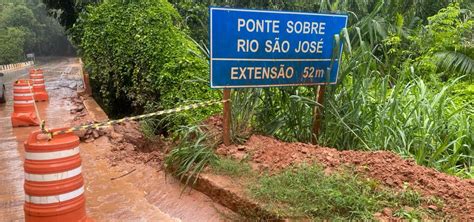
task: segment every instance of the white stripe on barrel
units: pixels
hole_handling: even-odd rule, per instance
[[[15,99],[14,104],[33,104],[34,102],[34,100],[19,100],[21,101],[16,100]]]
[[[66,171],[64,172],[48,174],[35,174],[25,173],[25,180],[29,181],[42,182],[56,181],[71,178],[78,175],[82,173],[82,167],[80,166],[76,168],[75,169]]]
[[[25,155],[25,159],[30,160],[50,160],[63,158],[73,156],[79,154],[80,149],[78,148],[80,147],[76,147],[76,148],[65,150],[50,152],[26,152]]]
[[[18,97],[25,96],[33,96],[33,94],[31,93],[14,93],[14,96],[20,96]]]
[[[42,79],[43,75],[44,74],[30,74],[31,77],[41,77]]]
[[[34,86],[44,86],[44,83],[34,83]]]
[[[20,90],[27,89],[31,89],[31,87],[29,86],[14,86],[14,90]]]
[[[34,83],[35,82],[44,82],[44,79],[32,79]]]
[[[25,201],[30,203],[37,204],[47,204],[58,203],[70,200],[75,198],[83,194],[84,192],[84,186],[83,186],[78,189],[74,190],[74,191],[63,194],[50,196],[32,196],[25,194]]]

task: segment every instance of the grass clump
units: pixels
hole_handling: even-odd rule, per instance
[[[176,176],[187,185],[196,181],[199,174],[206,166],[218,160],[217,156],[214,152],[209,142],[207,133],[203,131],[200,126],[194,126],[190,127],[182,127],[179,131],[181,135],[177,147],[170,151],[170,152],[165,158],[165,168]]]
[[[252,169],[251,167],[245,160],[239,161],[227,158],[220,158],[211,165],[213,172],[217,174],[230,176],[232,177],[236,177],[249,176],[253,175]]]
[[[408,207],[417,213],[410,213],[410,217],[419,217],[422,211],[418,210],[424,200],[418,193],[412,190],[407,187],[399,192],[394,192],[383,188],[374,181],[362,178],[353,173],[346,171],[326,175],[321,167],[317,166],[301,166],[288,169],[276,175],[265,175],[258,179],[258,182],[250,187],[250,193],[258,200],[265,204],[267,208],[271,209],[284,218],[307,218],[315,220],[333,219],[339,219],[343,220],[352,219],[373,219],[374,213],[380,212],[387,207],[391,209],[395,212],[399,212],[404,207]]]
[[[158,130],[160,126],[160,120],[155,118],[151,118],[149,119],[145,119],[140,121],[140,130],[143,134],[146,139],[150,141],[156,141],[158,137],[157,135],[160,134],[157,132],[157,128]]]

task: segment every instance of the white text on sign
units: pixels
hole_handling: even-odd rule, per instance
[[[251,33],[271,33],[276,34],[280,33],[280,20],[263,20],[245,19],[239,18],[237,21],[237,28],[238,32],[245,31]],[[326,22],[287,21],[285,30],[287,34],[325,35],[325,30]],[[264,50],[268,53],[288,53],[291,48],[290,42],[286,40],[280,41],[279,37],[274,39],[266,40],[264,43]],[[316,41],[299,41],[296,47],[293,49],[295,53],[322,53],[323,46],[324,42],[322,40]],[[237,52],[251,52],[255,53],[259,51],[261,43],[255,39],[239,39],[237,41]]]

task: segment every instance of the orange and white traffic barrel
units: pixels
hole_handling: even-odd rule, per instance
[[[81,160],[79,148],[80,141],[78,136],[72,133],[68,133],[54,136],[52,139],[41,140],[38,136],[42,133],[38,130],[31,133],[25,144],[25,159],[24,163],[25,177],[24,189],[25,191],[25,202],[24,207],[25,217],[25,221],[39,222],[54,221],[66,222],[67,221],[90,221],[86,216],[84,188],[84,180],[82,174]],[[50,130],[53,132],[63,129]]]
[[[14,98],[13,112],[11,115],[12,127],[27,126],[39,126],[39,120],[36,114],[34,103],[35,102],[33,93],[32,92],[32,80],[19,80],[14,83],[13,88],[13,100]]]
[[[41,69],[30,69],[29,72],[30,79],[33,81],[33,88],[34,96],[36,101],[47,101],[48,99],[48,95],[45,87],[45,83],[44,79],[43,70]]]

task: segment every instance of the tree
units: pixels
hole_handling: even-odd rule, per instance
[[[51,10],[51,14],[58,18],[60,24],[64,26],[67,30],[71,28],[74,24],[78,18],[80,13],[84,10],[87,5],[102,2],[99,0],[43,0],[44,4]]]
[[[0,64],[7,64],[16,62],[24,59],[24,55],[23,46],[25,42],[25,37],[26,35],[22,29],[9,27],[10,28],[6,28],[0,29]]]
[[[2,51],[4,54],[0,63],[13,62],[19,62],[25,59],[23,54],[28,53],[34,53],[37,55],[52,55],[50,54],[63,55],[73,52],[71,45],[66,37],[63,29],[54,18],[48,16],[45,5],[39,0],[17,0],[5,2],[0,0],[0,34],[5,41],[2,41]]]
[[[32,10],[25,5],[19,4],[18,5],[14,5],[5,9],[2,14],[0,18],[0,23],[4,25],[4,27],[14,27],[22,30],[25,35],[25,39],[23,49],[26,51],[33,51],[33,49],[38,42],[37,41],[36,29],[40,26],[34,15]]]

